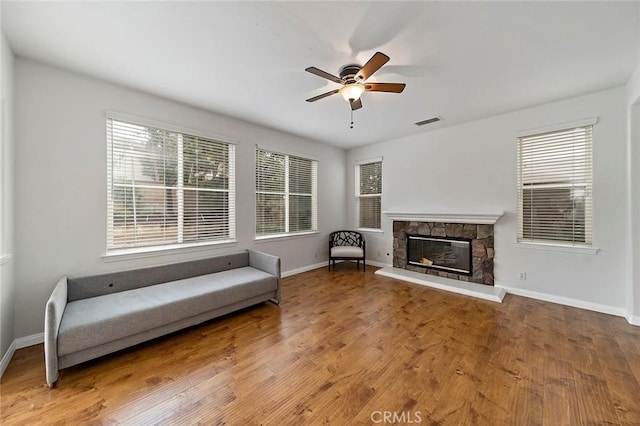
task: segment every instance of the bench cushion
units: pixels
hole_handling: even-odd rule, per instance
[[[359,247],[349,246],[336,246],[331,248],[331,252],[330,253],[331,257],[342,257],[363,258],[363,249]]]
[[[58,354],[61,356],[99,345],[187,318],[250,298],[276,291],[278,278],[252,267],[243,267],[236,269],[199,276],[71,302],[67,304],[59,329],[58,340]]]

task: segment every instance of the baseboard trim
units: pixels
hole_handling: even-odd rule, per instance
[[[367,260],[366,264],[382,268],[388,267],[392,267],[392,265],[390,264],[385,263],[376,261],[373,261]]]
[[[640,326],[640,316],[628,315],[625,318],[629,324],[636,326]]]
[[[43,343],[44,341],[44,332],[34,334],[16,339],[14,340],[16,349],[20,349],[38,344]]]
[[[7,351],[0,362],[0,378],[2,377],[5,371],[13,357],[16,351],[16,350],[39,344],[44,342],[44,333],[42,332],[12,340],[13,341]]]
[[[282,273],[282,278],[284,278],[299,274],[306,272],[323,267],[327,267],[327,263],[326,261],[324,262],[318,263],[295,269],[287,271]]]
[[[593,311],[618,316],[626,318],[628,322],[632,323],[629,319],[627,313],[624,309],[606,305],[570,298],[542,293],[519,288],[506,286],[501,286],[507,293],[511,294],[549,302],[569,306]]]
[[[16,350],[16,341],[14,340],[11,344],[0,362],[0,378],[2,377],[10,362]]]
[[[284,278],[306,272],[316,269],[329,266],[326,260],[322,262],[291,270],[282,273],[282,278]],[[386,267],[390,267],[393,265],[383,263],[381,262],[366,260],[366,265],[376,266],[382,268]],[[337,260],[336,263],[344,262],[344,260]]]

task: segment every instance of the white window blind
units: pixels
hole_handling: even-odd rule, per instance
[[[107,250],[231,240],[235,238],[235,145],[178,132],[109,118],[107,122],[108,157]]]
[[[382,186],[382,161],[375,161],[367,163],[357,164],[355,174],[357,201],[357,224],[358,228],[371,229],[381,229],[381,208]]]
[[[257,148],[256,153],[256,235],[260,236],[313,231],[317,231],[317,161]]]
[[[588,246],[592,245],[593,230],[592,167],[592,124],[544,133],[518,137],[517,158],[518,180],[519,227],[518,240],[524,242],[543,242]]]

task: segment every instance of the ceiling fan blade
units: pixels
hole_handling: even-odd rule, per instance
[[[391,59],[388,56],[380,52],[376,52],[372,57],[360,70],[355,76],[355,80],[359,82],[364,82],[387,62]]]
[[[360,98],[359,99],[350,103],[351,107],[352,110],[356,110],[362,108],[362,102]]]
[[[365,91],[389,92],[396,93],[401,93],[407,85],[403,83],[365,83]]]
[[[336,89],[329,92],[324,93],[308,99],[305,101],[309,102],[313,102],[324,98],[337,93],[339,92],[339,89]]]
[[[344,83],[340,78],[326,72],[315,67],[309,67],[304,70],[306,71],[313,74],[318,76],[329,80],[340,84],[344,84]]]

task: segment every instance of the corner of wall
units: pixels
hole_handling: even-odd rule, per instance
[[[15,329],[14,306],[15,302],[14,261],[12,254],[14,250],[14,216],[13,212],[14,202],[13,191],[14,138],[13,125],[14,59],[13,53],[3,32],[0,31],[0,161],[0,359],[0,377],[15,351]]]
[[[626,307],[630,324],[640,325],[640,264],[634,261],[640,253],[640,210],[640,163],[640,63],[630,78],[626,86],[628,111],[627,118],[627,143],[628,161],[627,166],[628,172],[629,202],[628,221],[631,237],[628,257],[629,271],[629,282],[627,292],[627,300]]]

